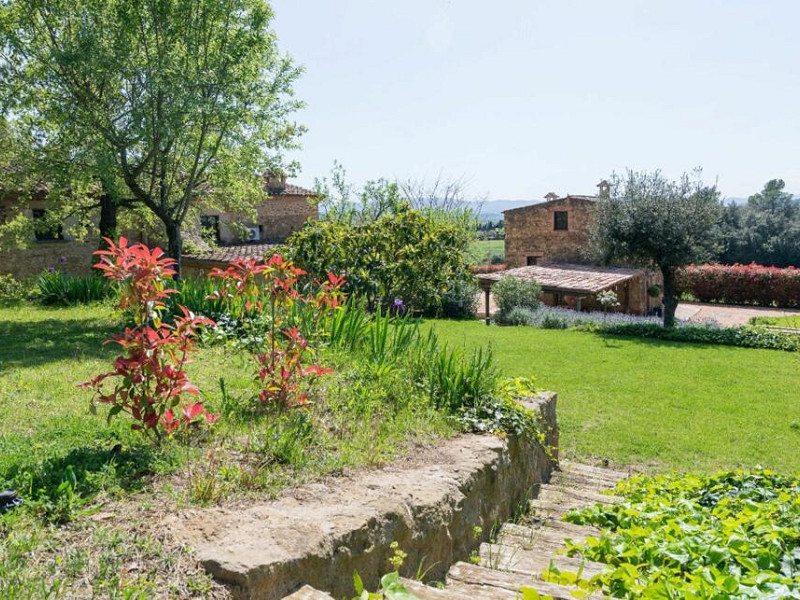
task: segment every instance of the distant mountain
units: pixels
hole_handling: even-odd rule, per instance
[[[481,221],[498,220],[502,218],[503,211],[533,204],[542,201],[540,200],[492,200],[483,202],[468,202],[467,204],[474,210],[479,213],[479,218]]]

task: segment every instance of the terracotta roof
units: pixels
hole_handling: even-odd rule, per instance
[[[185,254],[184,258],[196,261],[214,263],[228,263],[236,258],[245,259],[254,258],[258,260],[262,259],[267,255],[271,255],[278,244],[264,243],[255,243],[251,244],[240,244],[225,246],[220,246],[210,251],[196,254]]]
[[[509,209],[501,212],[505,213],[526,210],[535,207],[539,207],[564,201],[565,200],[577,200],[591,202],[596,202],[599,196],[579,195],[568,194],[569,195],[548,201],[543,201],[520,207]]]
[[[293,184],[286,183],[284,188],[280,191],[274,190],[270,190],[270,196],[290,195],[307,196],[314,196],[317,194],[313,191]]]
[[[542,287],[544,291],[553,291],[565,293],[588,294],[593,294],[612,287],[637,276],[644,274],[644,270],[621,267],[606,267],[565,263],[546,263],[546,264],[522,267],[493,273],[483,274],[477,276],[483,287],[488,287],[506,275],[527,279],[535,279]]]

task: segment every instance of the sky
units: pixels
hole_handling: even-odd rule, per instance
[[[593,194],[600,179],[615,171],[662,169],[670,178],[700,166],[706,181],[717,182],[724,197],[748,197],[773,178],[785,179],[788,191],[800,192],[800,0],[335,0],[272,0],[279,46],[306,69],[294,90],[307,105],[296,118],[309,129],[302,139],[303,149],[291,155],[302,164],[297,183],[308,185],[330,172],[335,160],[342,164],[354,184],[381,177],[406,179],[463,178],[471,198],[540,200],[546,193]]]

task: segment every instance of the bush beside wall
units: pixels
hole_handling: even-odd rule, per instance
[[[709,264],[696,266],[692,265],[676,271],[676,282],[679,293],[691,295],[701,302],[711,302],[791,308],[800,307],[800,269],[792,267],[782,268],[761,266],[754,263],[749,265],[731,265]]]

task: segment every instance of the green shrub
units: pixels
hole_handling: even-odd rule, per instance
[[[57,271],[41,273],[36,282],[36,296],[43,304],[52,305],[67,305],[89,303],[104,300],[114,295],[115,291],[113,285],[106,279],[94,274],[82,276],[76,276]]]
[[[800,351],[800,336],[793,334],[767,329],[762,327],[746,326],[723,328],[704,325],[685,325],[669,329],[657,324],[612,324],[607,327],[607,334],[613,335],[661,339],[671,341],[715,344],[754,348],[794,351]],[[596,329],[595,325],[587,325],[584,329]]]
[[[438,312],[438,316],[453,319],[474,319],[476,315],[476,297],[479,291],[479,287],[473,277],[467,279],[457,280],[451,283],[448,289],[441,297],[441,305]]]
[[[534,279],[523,279],[511,276],[505,276],[492,286],[492,293],[499,310],[500,314],[506,314],[515,308],[525,308],[531,310],[535,310],[540,304],[541,286]]]
[[[28,287],[24,284],[16,279],[10,274],[0,274],[0,300],[17,300],[24,299],[28,294]]]
[[[516,307],[505,313],[499,313],[496,319],[500,324],[514,326],[530,326],[534,324],[535,318],[534,312],[530,308]]]
[[[431,312],[440,308],[442,292],[454,281],[465,281],[469,279],[469,269],[466,258],[472,232],[459,221],[449,220],[435,212],[406,208],[363,222],[355,222],[333,218],[310,222],[290,238],[290,258],[299,266],[315,277],[323,280],[329,272],[345,275],[346,279],[345,293],[365,300],[370,311],[380,305],[388,307],[399,298],[409,310]]]

